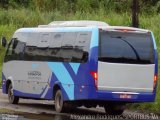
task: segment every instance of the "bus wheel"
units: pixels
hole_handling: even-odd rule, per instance
[[[125,105],[106,105],[108,106],[104,106],[105,111],[107,115],[119,115],[123,114],[123,113],[125,109]]]
[[[66,104],[63,100],[63,96],[61,90],[57,90],[55,96],[55,110],[60,113],[65,111],[65,110],[66,106],[65,108]]]
[[[14,104],[18,104],[19,100],[19,97],[18,96],[14,96],[13,92],[13,88],[11,83],[8,88],[8,97],[9,103]]]

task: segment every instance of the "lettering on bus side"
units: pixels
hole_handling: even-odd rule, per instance
[[[42,75],[40,71],[29,71],[28,74],[28,78],[31,79],[41,79],[41,75]]]

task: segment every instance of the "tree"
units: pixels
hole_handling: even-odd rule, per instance
[[[133,0],[132,7],[132,26],[135,27],[139,27],[139,20],[138,16],[139,10],[139,0]]]
[[[8,6],[8,2],[9,4],[8,0],[1,0],[0,3],[1,7],[3,8],[7,8]]]

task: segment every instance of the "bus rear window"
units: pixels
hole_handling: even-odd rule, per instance
[[[130,33],[114,32],[104,31],[100,33],[99,50],[99,61],[115,63],[119,63],[134,64],[153,64],[154,62],[154,51],[153,42],[150,34],[134,33]]]

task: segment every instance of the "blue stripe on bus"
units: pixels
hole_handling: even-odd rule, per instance
[[[20,32],[18,31],[23,32],[36,32],[36,29],[34,28],[21,28],[19,29],[15,32]]]
[[[47,83],[50,83],[49,84],[50,85],[47,84],[46,85],[42,93],[41,94],[41,98],[44,98],[46,95],[50,87],[48,86],[50,86],[51,82],[52,74],[48,79]]]
[[[69,63],[75,73],[76,74],[77,74],[80,64],[81,63]]]
[[[63,88],[67,94],[69,99],[72,100],[74,100],[74,83],[68,71],[63,64],[64,63],[58,63],[60,62],[55,63],[51,62],[48,62],[48,64],[49,68],[50,68],[57,78],[61,83]]]
[[[2,73],[2,91],[3,93],[7,93],[6,88],[6,78],[3,72]],[[5,85],[4,83],[5,80]]]
[[[55,28],[53,29],[55,33],[56,32],[82,32],[85,31],[83,32],[87,31],[85,32],[92,31],[93,27],[69,27],[65,28],[67,27],[64,27],[60,28]]]
[[[97,28],[98,29],[97,27],[63,27],[59,28],[22,28],[16,31],[25,32],[38,32],[39,29],[48,30],[49,29],[54,31],[52,32],[77,32],[88,31],[92,31],[92,30]]]
[[[28,93],[24,93],[15,89],[13,89],[13,91],[14,95],[22,97],[36,98],[40,98],[40,97],[42,94],[43,93],[39,94]]]
[[[94,47],[98,46],[99,36],[99,32],[98,28],[93,28],[92,36],[91,39],[92,37],[90,45],[90,49]]]
[[[153,34],[153,32],[151,32],[152,40],[153,38],[154,49],[157,49],[155,38]]]

